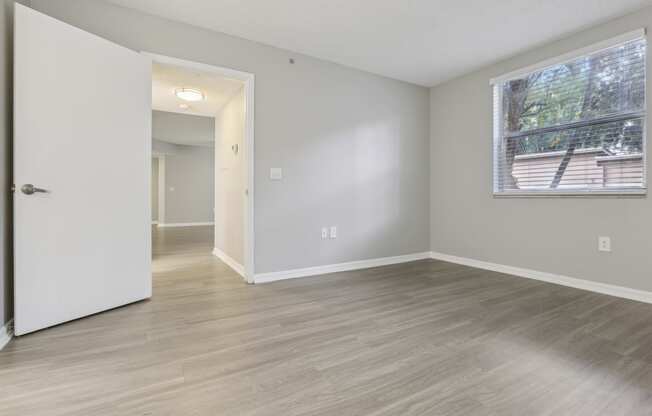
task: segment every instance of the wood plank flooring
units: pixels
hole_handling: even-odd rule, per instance
[[[0,415],[64,415],[68,416],[137,415],[336,415],[652,415],[652,305],[641,303],[432,260],[253,286],[246,285],[236,273],[210,254],[212,235],[210,227],[158,230],[155,235],[154,298],[13,340],[0,354]]]

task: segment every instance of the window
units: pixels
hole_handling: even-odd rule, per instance
[[[494,91],[494,193],[498,195],[539,194],[607,194],[646,193],[645,134],[646,110],[645,98],[646,66],[646,43],[643,30],[557,59],[554,63],[546,63],[492,80]]]

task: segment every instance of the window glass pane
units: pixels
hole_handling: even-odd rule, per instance
[[[495,85],[494,110],[495,133],[494,150],[494,192],[564,192],[625,191],[645,189],[646,53],[646,39],[638,39],[613,47]]]
[[[618,155],[642,153],[643,145],[644,120],[639,118],[597,124],[576,128],[565,129],[553,132],[528,134],[512,140],[508,140],[507,152],[513,152],[517,155],[534,154],[566,150],[571,144],[574,150],[592,148],[599,148],[612,155]]]
[[[638,40],[605,50],[601,52],[530,74],[526,77],[505,82],[503,86],[504,125],[506,133],[521,132],[566,123],[592,119],[612,114],[644,110],[645,96],[645,41]]]
[[[554,132],[533,134],[508,141],[506,152],[507,156],[512,158],[510,175],[513,179],[513,189],[531,190],[564,189],[599,189],[614,185],[633,186],[640,185],[643,179],[643,118],[593,125]]]

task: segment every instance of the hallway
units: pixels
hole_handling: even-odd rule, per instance
[[[148,302],[165,303],[171,298],[179,301],[180,294],[192,295],[199,292],[203,295],[212,294],[223,295],[223,291],[233,289],[242,289],[247,286],[242,277],[223,262],[212,254],[214,239],[214,226],[195,226],[193,227],[153,227],[152,236],[152,244],[153,258],[152,262],[153,282],[153,299]]]

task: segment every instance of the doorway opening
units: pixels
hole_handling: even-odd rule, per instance
[[[253,116],[254,78],[253,74],[153,54],[143,53],[152,60],[152,103],[151,198],[153,272],[175,268],[175,261],[186,267],[191,262],[205,262],[208,256],[216,256],[249,283],[254,283],[253,256]]]

